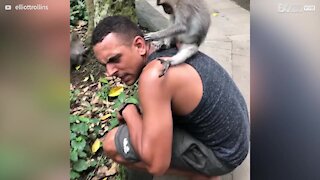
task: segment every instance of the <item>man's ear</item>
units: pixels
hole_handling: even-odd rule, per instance
[[[143,37],[139,36],[136,36],[133,41],[133,45],[137,50],[140,55],[145,55],[147,51],[147,49],[146,42]]]

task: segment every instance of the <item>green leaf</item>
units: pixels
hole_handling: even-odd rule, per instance
[[[100,120],[96,118],[93,118],[93,120],[92,118],[90,122],[92,123],[96,123],[100,122]]]
[[[81,172],[87,169],[88,169],[89,165],[85,160],[81,159],[80,160],[76,162],[73,166],[73,169],[78,172]]]
[[[74,171],[71,171],[70,174],[70,179],[74,180],[75,179],[79,178],[80,176],[80,174]]]
[[[117,112],[115,111],[111,113],[112,117],[116,118],[117,116]]]
[[[84,139],[80,141],[79,142],[74,140],[71,141],[71,147],[77,150],[81,151],[85,148],[86,144],[86,142]]]
[[[79,115],[78,120],[85,123],[89,123],[90,121],[90,119],[85,117],[80,116]]]
[[[120,101],[116,101],[114,105],[113,106],[114,109],[118,109],[122,103]]]
[[[69,122],[72,123],[76,122],[76,121],[78,118],[78,116],[72,115],[70,115],[69,118]]]
[[[81,92],[79,91],[81,90],[77,89],[74,91],[75,95],[77,95]]]
[[[84,138],[81,136],[80,136],[75,139],[77,142],[81,142]]]
[[[78,161],[78,155],[77,151],[73,150],[72,152],[71,150],[70,156],[70,160],[74,162]]]
[[[103,78],[100,77],[99,82],[101,82],[107,84],[108,82],[108,81],[105,77]]]
[[[108,128],[108,131],[112,130],[112,129],[118,125],[119,123],[118,119],[114,118],[113,118],[109,121],[110,125]]]
[[[82,151],[78,151],[78,156],[83,158],[87,157],[87,154],[86,153]]]
[[[124,103],[126,96],[124,92],[125,91],[121,92],[119,96],[118,97],[119,102],[120,100],[120,103]]]
[[[101,126],[96,126],[93,128],[95,133],[98,134],[100,133],[98,132],[102,129]]]
[[[70,133],[70,139],[73,140],[76,138],[76,134],[71,132]]]
[[[139,103],[137,99],[133,97],[129,97],[126,101],[126,103],[130,103],[137,104]]]
[[[87,130],[88,132],[89,126],[87,124],[81,123],[79,124],[73,124],[71,127],[71,131],[77,133],[79,133],[83,135],[87,135]]]
[[[90,161],[90,165],[91,167],[95,167],[97,164],[97,162],[95,161]]]

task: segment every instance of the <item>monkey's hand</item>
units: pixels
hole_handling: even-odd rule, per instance
[[[163,76],[167,71],[171,65],[171,61],[168,59],[160,58],[156,59],[159,60],[163,66],[163,69],[160,75],[159,74],[159,78]]]
[[[157,34],[159,33],[156,32],[152,32],[145,34],[144,37],[145,40],[150,41],[156,40],[160,39]]]

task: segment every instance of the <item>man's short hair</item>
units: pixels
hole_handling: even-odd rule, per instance
[[[110,33],[117,33],[127,42],[131,42],[136,36],[140,36],[143,37],[143,33],[142,32],[135,23],[134,23],[128,18],[124,16],[108,16],[99,22],[95,28],[92,35],[91,45],[93,46],[100,42],[102,42],[103,38],[107,36]]]

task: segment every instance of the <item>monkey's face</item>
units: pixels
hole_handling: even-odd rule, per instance
[[[169,14],[173,14],[173,10],[172,5],[171,3],[173,2],[166,0],[157,0],[157,5],[161,5],[166,13]]]
[[[93,48],[95,55],[99,62],[105,66],[106,70],[106,76],[116,76],[120,78],[124,83],[128,85],[132,85],[138,78],[141,72],[144,65],[144,58],[143,58],[146,53],[144,49],[146,47],[144,43],[145,43],[144,38],[140,37],[138,44],[134,39],[132,43],[125,43],[123,39],[119,37],[119,35],[111,33],[104,38],[102,42],[96,44]]]
[[[164,10],[167,14],[173,14],[173,8],[168,4],[164,3],[163,5],[162,3],[162,6]]]

